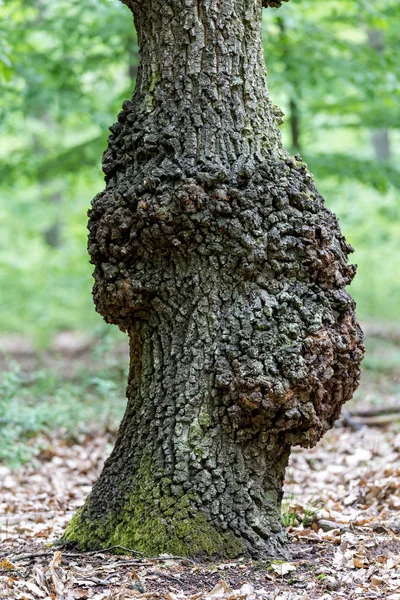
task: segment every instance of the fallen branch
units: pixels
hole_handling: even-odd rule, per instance
[[[62,558],[74,558],[98,555],[115,549],[119,549],[131,554],[139,554],[143,556],[124,562],[121,561],[121,566],[125,566],[142,564],[143,561],[150,561],[150,563],[174,560],[179,560],[186,561],[192,564],[196,562],[187,557],[181,556],[173,556],[149,557],[144,557],[141,552],[118,545],[117,545],[95,551],[67,553],[62,553]],[[49,551],[12,556],[11,558],[3,557],[15,562],[45,557],[52,557],[55,551],[49,550]],[[4,560],[1,556],[0,560]]]
[[[118,545],[108,547],[100,550],[84,552],[68,553],[63,553],[62,556],[66,558],[73,558],[86,556],[91,555],[96,555],[104,553],[110,551],[114,549],[119,549],[125,551],[130,554],[136,554],[143,555],[141,552]],[[12,560],[17,561],[29,560],[34,558],[43,557],[48,557],[53,555],[54,551],[50,550],[45,552],[39,553],[33,553],[21,555],[12,558]]]
[[[400,412],[394,417],[390,414],[386,415],[378,415],[374,416],[358,417],[354,420],[360,425],[373,426],[384,426],[389,424],[396,420],[400,419]]]
[[[383,415],[391,415],[396,414],[400,417],[400,407],[390,406],[379,407],[368,409],[362,410],[352,410],[348,413],[353,417],[373,417]]]
[[[356,411],[343,410],[339,424],[348,428],[349,427],[355,431],[365,426],[384,426],[389,424],[396,420],[400,420],[400,408],[392,407],[384,407],[380,408]]]

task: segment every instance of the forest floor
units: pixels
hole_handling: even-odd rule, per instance
[[[201,562],[167,556],[145,558],[127,549],[116,555],[111,552],[83,553],[58,549],[53,545],[89,492],[113,443],[118,415],[93,421],[54,428],[36,416],[39,425],[26,436],[24,464],[9,465],[12,455],[6,448],[8,426],[15,417],[0,403],[0,449],[9,461],[0,466],[0,597],[15,600],[116,600],[154,598],[170,600],[253,600],[257,599],[294,600],[360,599],[375,598],[400,600],[400,337],[392,327],[382,335],[382,328],[369,326],[367,339],[368,351],[362,383],[341,424],[330,431],[314,450],[293,450],[286,478],[283,518],[289,534],[288,558],[257,561],[245,559]],[[48,405],[60,392],[60,386],[68,392],[53,402],[56,409],[72,394],[82,394],[92,402],[97,393],[113,398],[121,392],[99,376],[99,357],[83,343],[67,336],[61,346],[39,356],[27,344],[17,351],[8,339],[6,367],[15,369],[3,386],[3,392],[18,384],[9,395],[14,397],[13,407],[27,415],[33,410],[46,412],[31,389],[44,396]],[[91,374],[90,384],[76,388],[70,387],[83,363]],[[114,365],[121,362],[125,349],[113,348]],[[31,374],[46,371],[46,386],[43,377],[38,384]],[[59,373],[50,386],[48,372]],[[71,400],[72,411],[79,412],[78,405]]]

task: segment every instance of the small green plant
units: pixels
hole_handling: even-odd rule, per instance
[[[318,510],[321,506],[321,501],[312,497],[304,508],[294,502],[296,498],[292,492],[282,505],[282,511],[281,515],[282,521],[285,527],[294,527],[302,525],[304,527],[309,526],[316,518]]]
[[[288,499],[285,500],[282,506],[281,518],[284,526],[287,527],[296,527],[299,521],[296,509],[293,505],[294,498],[295,498],[293,493],[291,493]]]
[[[67,436],[86,431],[94,426],[105,430],[116,429],[121,418],[125,403],[125,380],[116,369],[89,372],[85,369],[72,380],[52,370],[42,369],[28,375],[23,373],[16,362],[8,360],[8,369],[0,375],[0,461],[14,467],[24,463],[40,450],[35,438],[42,433],[46,433],[61,427]]]
[[[15,413],[15,399],[21,388],[22,384],[22,377],[18,364],[11,360],[7,360],[9,368],[10,369],[3,373],[0,379],[0,461],[8,462],[13,464],[21,462],[25,459],[26,453],[22,448],[16,447],[20,430],[18,419]]]
[[[305,527],[309,526],[313,522],[315,521],[317,517],[318,509],[321,508],[322,504],[321,500],[315,499],[313,495],[309,502],[305,507],[303,517],[300,523]]]

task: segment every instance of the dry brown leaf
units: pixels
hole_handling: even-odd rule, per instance
[[[89,599],[89,591],[82,588],[74,588],[73,592],[73,596],[74,600],[86,600],[88,597]]]
[[[139,580],[140,581],[139,575],[138,574],[136,570],[134,569],[133,568],[130,572],[130,577],[135,580]]]
[[[254,586],[248,583],[244,583],[246,584],[243,584],[239,591],[239,595],[242,596],[249,596],[253,594],[254,590]]]
[[[365,569],[363,568],[368,568],[369,564],[367,560],[355,555],[353,558],[353,563],[356,568],[360,568]]]
[[[47,596],[50,592],[47,585],[45,574],[42,569],[38,566],[35,566],[33,570],[33,576],[35,581],[39,588],[46,592]]]
[[[213,598],[218,598],[218,597],[222,598],[225,596],[232,594],[232,590],[224,580],[220,580],[212,590],[206,595]]]
[[[15,565],[7,559],[3,559],[5,560],[0,561],[0,569],[4,570],[6,571],[15,569]]]
[[[62,554],[60,551],[56,551],[55,553],[54,551],[53,557],[49,565],[51,569],[57,569],[60,567],[62,559]]]
[[[166,600],[186,600],[186,596],[183,593],[183,592],[180,594],[176,594],[172,592],[168,592],[165,596]],[[123,600],[122,598],[121,600]]]
[[[386,582],[384,578],[373,575],[370,580],[371,585],[379,587],[382,587]]]
[[[55,592],[56,596],[63,596],[65,586],[63,581],[65,574],[63,570],[60,566],[62,559],[62,555],[60,551],[55,551],[49,565],[49,574],[51,582]]]
[[[391,570],[399,564],[399,560],[398,557],[390,557],[386,560],[385,569],[386,570]]]

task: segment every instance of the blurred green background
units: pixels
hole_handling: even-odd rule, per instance
[[[100,163],[109,127],[115,120],[122,102],[132,94],[138,61],[138,50],[130,13],[118,0],[16,0],[0,2],[0,286],[1,290],[0,331],[33,334],[38,344],[46,344],[54,332],[62,330],[91,330],[103,327],[101,319],[94,311],[90,295],[91,271],[86,251],[86,214],[91,198],[104,187]],[[352,288],[360,319],[392,320],[399,318],[400,280],[399,258],[400,252],[400,167],[400,64],[398,50],[400,39],[400,4],[393,0],[293,0],[279,10],[264,10],[264,41],[271,99],[286,112],[282,130],[287,148],[304,156],[329,207],[339,216],[345,237],[357,249],[353,260],[360,266]]]
[[[121,340],[116,328],[106,327],[91,301],[92,269],[86,252],[86,213],[92,197],[104,187],[100,163],[110,126],[115,120],[123,100],[132,96],[138,62],[138,49],[130,12],[117,0],[0,0],[0,341],[18,334],[31,341],[35,349],[50,347],[57,333],[69,331],[97,340],[94,361],[101,373],[92,371],[88,379],[72,368],[66,384],[66,369],[41,370],[31,364],[28,376],[21,374],[25,367],[13,362],[0,383],[0,428],[12,443],[17,434],[1,424],[17,423],[21,432],[40,430],[44,424],[93,419],[97,409],[82,414],[82,397],[89,407],[98,399],[121,412],[123,404],[123,377],[114,351],[108,352],[108,339]],[[282,131],[287,149],[304,156],[329,207],[339,216],[343,232],[356,251],[353,258],[359,269],[351,291],[357,302],[359,319],[373,327],[379,339],[384,325],[389,333],[400,319],[400,59],[400,3],[396,0],[293,0],[278,10],[264,10],[263,33],[271,101],[283,108],[286,116]],[[400,397],[400,350],[389,334],[384,347],[372,339],[366,363],[368,390],[385,388],[387,395]],[[25,423],[16,415],[22,406],[25,411]],[[384,385],[378,378],[383,373],[391,375]],[[41,413],[30,408],[37,404],[43,401]],[[368,369],[379,375],[368,380]]]

